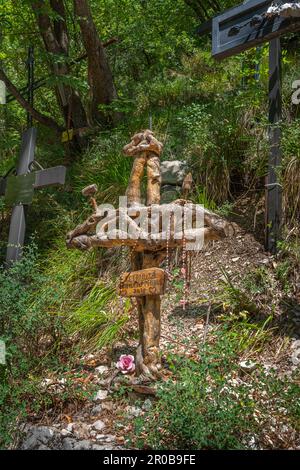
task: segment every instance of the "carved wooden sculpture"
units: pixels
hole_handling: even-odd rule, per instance
[[[159,352],[160,330],[160,295],[166,280],[165,273],[158,269],[170,249],[182,246],[184,243],[195,242],[201,235],[205,241],[218,240],[231,235],[234,231],[232,225],[204,208],[183,199],[177,200],[170,204],[159,205],[160,201],[160,156],[163,146],[153,135],[149,129],[133,136],[131,142],[124,147],[124,154],[134,158],[128,187],[126,193],[130,210],[120,207],[110,216],[103,213],[103,209],[97,205],[93,196],[90,201],[95,213],[67,235],[67,246],[71,248],[88,249],[99,246],[108,248],[126,246],[131,247],[131,268],[134,273],[126,273],[121,276],[121,282],[119,292],[124,295],[124,289],[122,283],[126,281],[126,276],[133,280],[139,270],[144,278],[150,284],[143,289],[132,291],[132,283],[128,291],[128,296],[132,296],[136,292],[139,320],[140,338],[136,356],[136,369],[137,375],[143,375],[154,379],[160,375],[161,364]],[[175,213],[178,208],[183,208],[193,221],[200,215],[205,223],[200,227],[178,228],[175,222]],[[146,211],[149,222],[154,220],[158,230],[153,233],[138,225],[138,218],[142,210]],[[146,206],[142,204],[141,193],[141,183],[145,168],[147,172],[147,191]],[[96,189],[93,185],[83,190],[83,195],[94,196]],[[126,221],[129,230],[125,231],[120,225],[121,218]],[[186,180],[186,190],[190,189],[191,175]],[[168,220],[168,228],[164,227],[163,220],[166,216]],[[155,283],[159,283],[161,278],[161,291],[157,287]],[[113,221],[113,229],[109,224]]]

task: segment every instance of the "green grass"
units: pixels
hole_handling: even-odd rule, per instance
[[[79,338],[83,339],[85,343],[85,348],[91,349],[100,349],[114,341],[121,329],[128,319],[128,302],[125,303],[123,312],[120,308],[115,290],[112,284],[109,286],[100,281],[95,284],[90,291],[78,305],[69,315],[67,321],[67,327],[69,332]]]
[[[299,428],[300,410],[299,406],[300,390],[297,374],[290,378],[279,378],[274,372],[265,373],[262,367],[258,367],[252,374],[244,374],[239,365],[238,339],[228,335],[227,328],[221,328],[210,341],[193,360],[175,356],[168,357],[169,366],[173,373],[172,377],[158,385],[157,400],[148,414],[135,420],[135,427],[131,435],[131,443],[139,448],[196,450],[239,449],[249,449],[253,443],[263,448],[284,448],[295,444],[293,437]],[[283,424],[289,431],[289,438],[281,439]],[[269,442],[271,434],[273,443]]]

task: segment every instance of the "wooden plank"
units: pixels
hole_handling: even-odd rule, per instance
[[[281,164],[281,151],[280,147],[281,131],[278,124],[281,119],[282,108],[281,91],[281,55],[280,38],[270,41],[269,58],[269,121],[270,125],[269,132],[270,151],[269,156],[268,171],[268,175],[266,183],[266,232],[265,243],[266,249],[272,253],[276,253],[277,243],[280,238],[280,231],[282,208],[282,193],[280,184],[278,182],[278,177],[277,172]]]
[[[164,270],[159,268],[149,268],[143,270],[123,273],[120,278],[120,282],[118,290],[118,294],[124,297],[136,297],[152,295],[163,295],[165,292],[166,276]]]
[[[228,10],[213,18],[213,29],[212,54],[215,58],[220,59],[234,55],[278,37],[285,33],[300,30],[300,18],[285,18],[279,15],[272,18],[267,18],[263,16],[272,3],[270,0],[252,0],[248,2],[237,6]]]
[[[65,143],[72,140],[74,136],[74,129],[72,128],[63,132],[61,136],[61,142],[64,143]]]

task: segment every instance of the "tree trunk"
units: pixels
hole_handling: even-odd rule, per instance
[[[37,0],[32,3],[32,7],[37,19],[38,26],[47,52],[67,58],[69,53],[69,40],[67,27],[65,10],[63,0],[50,0],[50,5],[52,9],[59,17],[52,22],[48,14],[44,0]],[[59,83],[56,88],[56,94],[59,106],[62,112],[67,130],[72,128],[77,129],[85,128],[88,125],[86,113],[77,91],[69,85],[63,83]],[[61,60],[59,63],[55,62],[51,63],[51,67],[54,74],[59,77],[64,77],[68,76],[70,72],[70,68],[67,60]],[[82,145],[82,141],[79,134],[74,139],[77,144]]]
[[[198,18],[203,22],[209,19],[211,15],[209,15],[208,10],[210,9],[215,13],[219,12],[221,9],[221,7],[218,0],[205,0],[207,1],[199,0],[185,0],[185,3],[192,8],[195,12]]]
[[[75,13],[78,19],[82,35],[83,43],[87,54],[88,62],[88,80],[90,88],[90,95],[91,99],[90,110],[90,114],[91,120],[106,126],[111,124],[117,117],[117,116],[99,109],[99,105],[110,105],[117,97],[117,95],[113,80],[112,74],[105,52],[103,45],[98,35],[87,0],[74,0],[74,7]]]
[[[6,75],[3,69],[0,68],[0,78],[5,84],[7,88],[10,92],[16,99],[23,108],[30,113],[35,120],[59,133],[63,132],[63,128],[58,125],[53,119],[45,115],[40,113],[29,104],[23,97],[18,90],[9,79]]]

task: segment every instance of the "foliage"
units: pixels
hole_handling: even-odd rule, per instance
[[[143,421],[138,418],[135,431],[140,433],[135,441],[139,447],[149,446],[154,449],[240,449],[259,448],[258,442],[264,442],[264,436],[272,435],[272,439],[276,439],[275,448],[285,447],[285,442],[280,440],[281,428],[283,424],[297,430],[300,409],[294,398],[300,394],[300,389],[296,382],[278,378],[272,373],[267,374],[264,370],[258,368],[252,375],[243,375],[236,361],[236,342],[226,336],[226,330],[222,330],[213,344],[208,345],[203,348],[197,361],[183,359],[176,357],[169,357],[169,364],[175,376],[160,385],[157,392],[158,402]],[[265,439],[266,447],[270,446]]]
[[[186,159],[191,167],[195,184],[192,200],[224,216],[231,216],[235,198],[246,189],[263,197],[268,154],[268,45],[218,63],[211,58],[211,40],[207,37],[199,37],[194,33],[199,24],[199,11],[206,4],[208,15],[219,8],[210,9],[211,2],[159,0],[89,0],[101,41],[117,38],[106,50],[118,93],[118,99],[100,109],[106,112],[117,111],[123,115],[120,124],[109,132],[100,127],[90,128],[85,140],[86,148],[80,155],[73,153],[70,144],[62,144],[60,137],[39,125],[36,158],[45,167],[67,164],[67,185],[35,192],[34,200],[28,212],[27,234],[36,233],[37,249],[30,245],[23,260],[8,271],[0,268],[0,336],[6,341],[8,364],[1,372],[0,413],[0,446],[7,446],[12,432],[28,411],[28,406],[47,408],[53,405],[51,395],[40,391],[40,379],[47,369],[59,371],[76,357],[80,348],[93,351],[112,344],[122,333],[129,311],[128,302],[122,311],[117,303],[113,283],[123,264],[119,256],[110,252],[107,259],[101,250],[85,253],[65,249],[64,242],[66,232],[90,213],[90,206],[81,193],[83,187],[92,183],[99,185],[98,201],[115,204],[119,195],[125,194],[132,161],[122,155],[122,148],[135,131],[149,126],[150,116],[156,136],[164,143],[163,160]],[[284,39],[282,148],[283,160],[279,175],[284,191],[284,212],[288,235],[280,245],[279,260],[272,280],[263,267],[253,271],[240,286],[225,273],[220,296],[216,299],[219,323],[228,325],[226,336],[239,353],[250,355],[260,351],[273,338],[274,304],[271,298],[280,282],[288,296],[299,291],[299,230],[297,226],[300,210],[299,106],[291,105],[292,82],[300,77],[297,36]],[[235,372],[232,347],[220,344],[201,352],[201,363],[185,362],[174,368],[178,378],[173,384],[170,380],[159,392],[161,401],[150,421],[150,443],[161,447],[182,445],[188,448],[238,448],[247,446],[247,438],[258,430],[251,412],[256,405],[247,395],[244,385],[237,389],[241,400],[232,400],[233,389],[226,379]],[[0,61],[10,79],[20,89],[26,86],[27,74],[26,68],[27,48],[32,43],[35,48],[35,78],[45,80],[43,86],[35,91],[34,105],[39,111],[63,123],[56,99],[55,86],[64,84],[74,87],[86,106],[89,100],[86,60],[72,64],[70,75],[58,78],[50,74],[50,64],[60,64],[62,57],[46,53],[29,0],[0,1],[1,36]],[[26,127],[26,112],[13,100],[0,110],[0,176],[15,166],[20,144],[20,136]],[[70,41],[69,62],[75,61],[84,51],[78,25],[74,17],[72,0],[65,0]],[[10,209],[0,197],[1,255],[3,259],[9,225]],[[179,299],[182,289],[182,280],[175,270],[173,284]],[[66,399],[81,399],[80,392],[69,386]],[[157,416],[164,432],[159,436],[154,429],[154,420]],[[221,10],[237,2],[223,0],[217,3]],[[205,399],[212,380],[214,401]],[[259,81],[254,78],[255,64],[259,66]],[[221,391],[227,386],[231,391],[226,395]],[[243,416],[239,427],[239,412]]]
[[[25,417],[29,410],[37,412],[41,409],[60,406],[69,401],[82,401],[86,398],[77,383],[67,383],[64,387],[65,391],[57,396],[52,393],[41,390],[41,377],[47,369],[49,375],[54,369],[57,374],[72,365],[80,353],[81,345],[87,339],[91,350],[113,343],[127,319],[128,304],[120,314],[117,306],[112,300],[115,296],[114,289],[97,283],[97,271],[92,269],[95,253],[81,255],[75,251],[67,250],[61,243],[56,246],[46,263],[39,258],[36,245],[32,243],[28,247],[21,261],[14,264],[10,270],[0,269],[0,339],[6,343],[7,365],[1,367],[0,396],[1,411],[0,418],[0,447],[7,446],[15,436],[14,432],[18,423]]]

